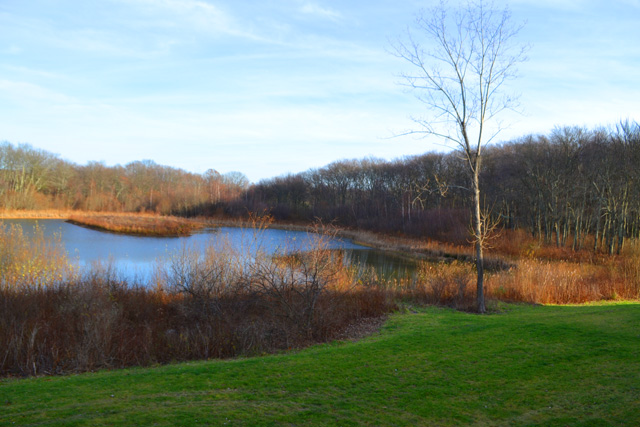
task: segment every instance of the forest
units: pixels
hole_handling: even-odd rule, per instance
[[[627,237],[638,237],[640,232],[640,176],[637,166],[640,162],[640,126],[625,122],[609,129],[587,130],[575,127],[557,128],[548,135],[531,135],[489,147],[485,153],[481,179],[485,214],[506,229],[525,229],[544,243],[570,247],[576,250],[585,248],[589,235],[592,249],[609,253],[620,252]],[[430,153],[389,162],[377,159],[343,160],[319,169],[264,181],[250,187],[245,198],[251,210],[270,209],[277,219],[310,219],[337,220],[341,225],[462,243],[467,237],[469,190],[467,169],[456,152],[446,154]]]
[[[469,214],[468,173],[457,152],[441,153],[432,152],[389,161],[373,158],[340,160],[320,168],[268,179],[252,184],[239,172],[221,174],[212,169],[200,174],[160,165],[148,160],[110,167],[98,162],[80,166],[61,159],[57,155],[25,145],[15,146],[6,142],[0,146],[0,204],[7,209],[61,209],[121,212],[149,212],[187,216],[212,216],[239,217],[267,213],[282,222],[311,222],[317,219],[340,226],[464,244],[468,236]],[[483,160],[481,180],[484,210],[488,219],[503,228],[525,230],[542,243],[579,250],[585,249],[612,254],[621,252],[627,238],[640,236],[640,124],[624,120],[616,125],[591,130],[578,127],[557,127],[549,135],[530,135],[487,147]]]
[[[54,209],[107,212],[151,212],[161,214],[196,214],[195,209],[237,199],[242,196],[249,183],[246,177],[238,172],[231,172],[223,175],[212,169],[202,174],[191,173],[177,168],[159,165],[150,160],[135,161],[125,165],[107,166],[101,162],[90,162],[85,165],[78,165],[62,159],[57,155],[25,144],[15,145],[5,142],[0,145],[0,205],[9,210],[31,210]]]

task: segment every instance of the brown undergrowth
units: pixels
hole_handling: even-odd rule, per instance
[[[33,236],[26,236],[18,226],[0,226],[0,376],[54,374],[218,357],[259,354],[301,347],[313,343],[346,337],[367,319],[379,318],[396,309],[398,303],[444,305],[464,310],[473,310],[475,298],[475,272],[471,263],[464,261],[421,262],[413,278],[384,280],[372,270],[350,265],[340,253],[327,249],[327,237],[336,232],[324,227],[316,228],[318,238],[310,251],[298,254],[285,251],[274,256],[260,249],[260,232],[270,224],[261,218],[244,231],[255,237],[249,246],[236,251],[229,246],[184,247],[159,264],[152,284],[137,284],[121,279],[110,265],[95,266],[89,271],[79,272],[67,258],[58,241],[47,241],[37,229]],[[486,279],[486,295],[491,300],[551,304],[581,303],[606,299],[640,299],[640,243],[628,245],[623,255],[596,264],[526,258],[515,261],[511,267],[490,272]]]
[[[311,323],[296,323],[297,318],[306,316],[305,311],[293,311],[302,303],[292,295],[263,295],[256,293],[231,292],[216,298],[197,299],[184,295],[140,287],[125,287],[120,283],[116,289],[105,288],[100,282],[86,282],[25,293],[2,291],[0,330],[0,375],[45,375],[200,359],[217,358],[259,354],[300,347],[340,336],[341,332],[360,319],[379,316],[389,311],[393,304],[383,292],[352,290],[347,292],[325,291],[315,302]],[[282,307],[291,302],[293,307]]]
[[[258,237],[263,225],[246,232],[255,234],[254,246],[238,252],[227,246],[198,248],[186,246],[158,265],[153,284],[132,284],[122,280],[110,265],[96,266],[82,274],[73,271],[44,285],[21,275],[3,276],[0,288],[0,376],[54,374],[186,360],[229,357],[285,350],[337,338],[346,330],[364,319],[379,317],[394,309],[395,303],[384,289],[365,286],[355,280],[356,274],[336,252],[327,249],[327,239],[320,234],[313,249],[302,254],[272,256],[261,251]],[[52,252],[39,245],[32,245],[28,238],[12,227],[1,238],[2,247],[14,246],[22,238],[24,252],[45,251],[53,265],[69,265],[64,251]],[[4,257],[0,266],[3,272],[15,269],[14,262],[25,262],[21,257]],[[33,277],[45,277],[33,268]]]

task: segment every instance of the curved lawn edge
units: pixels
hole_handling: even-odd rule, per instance
[[[259,357],[217,361],[191,362],[152,368],[138,368],[59,377],[0,380],[0,424],[93,425],[129,425],[133,424],[182,425],[277,425],[281,424],[338,425],[573,424],[637,425],[640,421],[638,396],[640,363],[640,345],[636,328],[640,318],[640,303],[626,302],[568,306],[503,305],[501,314],[482,316],[440,308],[419,309],[417,313],[392,315],[379,333],[355,342],[332,342],[289,353]]]

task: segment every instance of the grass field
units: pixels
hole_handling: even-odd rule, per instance
[[[440,308],[428,308],[391,316],[380,333],[357,342],[338,342],[315,346],[298,352],[245,359],[177,364],[153,368],[140,368],[57,377],[0,380],[0,425],[411,425],[640,425],[640,303],[608,303],[582,306],[500,305],[494,314],[482,316]]]

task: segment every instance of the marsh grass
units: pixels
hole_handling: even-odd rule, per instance
[[[487,293],[491,297],[507,301],[519,301],[546,304],[578,304],[606,300],[640,300],[640,242],[636,240],[629,242],[620,256],[607,256],[584,250],[575,252],[570,249],[539,245],[528,237],[515,238],[509,242],[500,243],[503,251],[506,246],[512,247],[511,252],[522,254],[515,261],[513,267],[489,275],[487,282]]]
[[[67,221],[73,224],[108,232],[124,234],[147,236],[185,236],[189,235],[199,228],[202,228],[202,224],[191,220],[176,217],[160,216],[132,215],[77,215],[70,215]]]
[[[66,219],[75,212],[74,211],[68,210],[47,209],[33,210],[26,210],[8,209],[0,209],[0,219]]]

